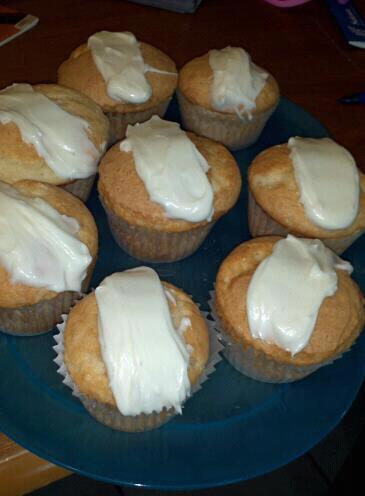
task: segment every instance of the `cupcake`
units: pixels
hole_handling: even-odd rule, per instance
[[[284,235],[289,232],[299,236],[322,239],[320,240],[339,255],[365,231],[365,177],[357,168],[352,155],[344,148],[328,138],[319,139],[301,138],[289,138],[288,144],[271,147],[258,155],[249,168],[248,176],[249,184],[249,228],[252,236],[273,234]]]
[[[182,131],[177,123],[165,121],[154,115],[148,122],[134,126],[128,126],[127,139],[111,148],[101,162],[98,189],[101,201],[107,213],[109,224],[116,242],[129,254],[141,260],[156,262],[170,262],[182,259],[190,255],[198,249],[217,220],[233,207],[238,197],[241,186],[241,179],[238,167],[230,152],[222,145],[191,133],[187,134]]]
[[[28,84],[15,84],[0,91],[0,180],[10,184],[23,180],[32,180],[44,182],[62,187],[86,202],[94,181],[98,163],[105,149],[108,135],[108,122],[99,107],[91,100],[78,92],[52,84],[43,84],[32,86]]]
[[[116,273],[106,278],[95,291],[77,303],[68,316],[64,332],[64,363],[74,388],[85,407],[97,420],[114,429],[126,431],[146,431],[157,427],[178,413],[182,413],[182,406],[201,379],[209,356],[209,337],[206,322],[196,305],[183,291],[170,284],[161,281],[153,268],[139,267],[124,272]]]
[[[145,121],[155,114],[162,117],[166,111],[177,84],[177,73],[175,64],[167,55],[151,45],[138,41],[132,33],[126,32],[114,32],[101,31],[90,36],[87,43],[80,46],[73,51],[68,59],[58,69],[58,81],[61,85],[78,90],[97,102],[110,120],[110,145],[125,136],[127,125]]]
[[[241,48],[227,47],[221,50],[211,50],[206,54],[190,61],[179,71],[178,96],[181,116],[183,125],[186,129],[220,142],[233,150],[244,148],[249,146],[257,140],[269,118],[277,106],[279,99],[279,88],[274,78],[261,68],[252,63],[249,55]]]
[[[49,330],[62,320],[61,315],[67,311],[82,291],[86,291],[92,274],[97,254],[98,242],[96,225],[91,214],[80,200],[71,194],[55,186],[33,181],[20,181],[11,186],[0,181],[0,331],[16,335],[35,335]]]
[[[217,276],[216,287],[215,308],[219,324],[228,342],[224,354],[229,361],[237,370],[250,377],[261,381],[275,383],[296,381],[339,357],[354,343],[365,323],[364,300],[358,287],[350,276],[352,266],[342,260],[318,240],[311,240],[288,235],[287,239],[271,236],[253,239],[238,246],[222,263]]]

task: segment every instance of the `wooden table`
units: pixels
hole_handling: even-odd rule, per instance
[[[40,17],[40,23],[36,28],[0,49],[0,89],[14,82],[55,82],[57,68],[75,47],[85,41],[90,34],[102,29],[117,31],[130,30],[139,38],[162,49],[174,59],[179,67],[191,58],[206,52],[211,48],[222,48],[228,45],[245,47],[257,63],[268,69],[277,78],[283,94],[311,112],[329,129],[335,139],[351,150],[360,166],[365,170],[364,106],[345,106],[336,102],[342,95],[365,90],[365,51],[348,46],[323,1],[315,0],[301,7],[287,10],[273,7],[260,0],[205,0],[195,14],[179,14],[137,5],[120,0],[60,0],[53,2],[46,0],[2,0],[2,4],[14,7]],[[34,476],[38,473],[48,474],[48,478],[38,478],[38,486],[65,475],[66,472],[36,458],[4,437],[0,437],[0,488],[4,487],[1,481],[12,481],[13,488],[7,487],[7,496],[23,493],[36,487]],[[28,477],[29,486],[16,487],[16,475],[20,471]],[[358,1],[360,10],[365,16],[365,3]],[[24,465],[17,465],[23,459]]]

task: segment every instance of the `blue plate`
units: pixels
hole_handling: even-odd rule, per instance
[[[333,364],[322,369],[305,379],[289,385],[272,385],[257,382],[244,377],[223,360],[201,390],[187,402],[182,414],[161,428],[147,433],[126,434],[108,429],[90,417],[55,371],[52,333],[32,338],[16,338],[0,333],[0,366],[2,371],[0,385],[0,430],[31,451],[42,457],[76,472],[113,483],[165,489],[195,489],[241,481],[270,471],[296,458],[321,440],[340,420],[351,404],[363,380],[364,372],[365,336],[361,337],[351,350]],[[153,265],[162,278],[184,289],[207,310],[207,301],[220,263],[237,244],[249,238],[246,209],[247,199],[246,176],[247,166],[256,154],[267,147],[284,142],[292,135],[319,137],[328,135],[326,129],[304,110],[283,98],[258,143],[247,150],[235,154],[243,175],[244,185],[240,200],[233,210],[217,223],[207,240],[197,253],[184,261],[165,265]],[[112,240],[102,208],[94,191],[88,205],[97,219],[100,233],[100,254],[92,284],[96,287],[103,278],[113,272],[141,265],[138,261],[126,255]],[[365,288],[365,236],[345,254],[354,266],[354,278]],[[169,110],[168,119],[178,120],[177,106],[174,101]]]

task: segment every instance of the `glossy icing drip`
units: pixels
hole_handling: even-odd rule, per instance
[[[288,145],[291,151],[291,155],[295,176],[300,192],[300,200],[304,207],[306,215],[314,224],[326,229],[340,229],[348,227],[353,223],[358,213],[359,201],[359,174],[354,160],[351,154],[344,148],[328,138],[319,139],[301,138],[289,138]]]
[[[87,246],[78,239],[79,224],[76,219],[61,214],[41,198],[25,196],[12,187],[4,183],[0,183],[0,263],[9,273],[13,283],[20,283],[34,287],[41,287],[57,292],[68,291],[80,291],[82,282],[86,276],[88,268],[92,259]]]
[[[206,175],[209,166],[205,159],[185,133],[180,128],[179,124],[162,120],[155,115],[145,123],[127,127],[127,139],[122,142],[120,146],[122,151],[132,151],[138,175],[142,180],[152,201],[162,205],[168,217],[195,222],[210,220],[213,214],[213,189]]]
[[[345,270],[351,273],[352,269],[350,264],[342,260],[318,240],[300,239],[288,234],[287,239],[282,239],[276,243],[271,254],[261,262],[255,271],[250,282],[247,298],[247,312],[250,331],[253,337],[272,343],[288,351],[293,355],[303,350],[309,341],[315,326],[319,310],[324,299],[337,291],[337,278],[336,269]]]
[[[213,80],[211,96],[212,102],[212,106],[219,111],[228,111],[235,110],[238,115],[246,114],[251,117],[251,112],[256,108],[256,98],[261,91],[265,84],[268,74],[251,62],[250,57],[242,48],[228,47],[221,50],[211,50],[209,53],[209,62],[213,72]]]
[[[108,276],[95,291],[99,314],[99,337],[103,359],[107,369],[110,386],[120,412],[124,415],[138,415],[142,413],[148,414],[172,408],[181,413],[181,405],[190,393],[190,384],[188,376],[189,354],[187,347],[178,332],[174,329],[164,289],[155,271],[147,267],[139,267]]]
[[[41,93],[33,90],[32,86],[25,84],[15,84],[0,91],[0,123],[4,124],[13,123],[17,126],[24,142],[34,146],[39,156],[43,157],[47,164],[57,176],[66,179],[86,178],[96,173],[98,161],[104,149],[97,150],[88,135],[89,126],[86,121],[65,111],[51,100]]]
[[[145,63],[137,40],[133,34],[129,32],[116,32],[100,31],[88,38],[88,47],[90,48],[94,62],[106,83],[107,91],[108,95],[113,99],[118,101],[139,104],[148,101],[152,95],[152,89],[150,84],[145,76],[145,72],[155,72],[176,77],[176,73],[159,70]]]

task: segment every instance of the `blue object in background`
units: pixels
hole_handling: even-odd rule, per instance
[[[344,36],[349,44],[358,48],[365,48],[365,22],[359,12],[356,8],[352,1],[336,0],[326,0],[331,11],[338,23]]]
[[[365,104],[365,92],[359,92],[361,93],[357,93],[347,96],[343,97],[338,100],[340,102],[338,103],[349,104]]]

